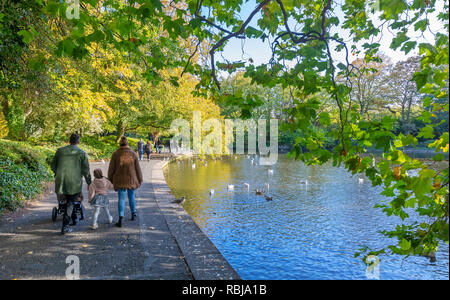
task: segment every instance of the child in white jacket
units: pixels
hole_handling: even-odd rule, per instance
[[[94,230],[98,228],[98,224],[97,223],[99,214],[102,207],[105,208],[107,215],[109,223],[110,224],[114,221],[109,211],[109,205],[108,190],[113,190],[113,185],[109,180],[104,177],[101,169],[94,169],[94,176],[95,178],[91,184],[88,188],[89,192],[89,202],[95,209],[93,224],[91,227]]]

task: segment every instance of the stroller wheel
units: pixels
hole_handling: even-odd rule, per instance
[[[55,222],[57,218],[58,210],[55,206],[52,211],[52,221]]]

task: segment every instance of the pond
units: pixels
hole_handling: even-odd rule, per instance
[[[176,197],[186,196],[185,209],[235,269],[243,279],[366,279],[366,267],[360,258],[354,258],[354,254],[364,245],[376,249],[390,244],[390,240],[383,236],[379,231],[392,229],[401,222],[401,218],[385,216],[381,210],[373,207],[382,199],[380,187],[373,187],[367,178],[362,182],[343,168],[334,167],[330,164],[319,166],[306,166],[300,162],[283,157],[273,166],[252,165],[251,157],[241,155],[216,161],[208,160],[206,164],[195,158],[169,164],[165,171],[167,183]],[[380,279],[449,279],[449,246],[444,244],[438,252],[436,263],[431,263],[426,257],[411,257],[404,259],[398,256],[382,256],[379,267]],[[274,200],[268,201],[262,196],[255,193],[254,189],[264,189]],[[234,189],[229,191],[228,184],[234,185]],[[249,183],[249,190],[244,184]],[[215,194],[210,195],[211,188]],[[305,179],[308,184],[302,184]]]

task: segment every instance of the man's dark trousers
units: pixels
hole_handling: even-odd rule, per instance
[[[63,216],[63,223],[62,227],[63,229],[68,226],[69,226],[70,220],[73,215],[74,211],[74,202],[77,201],[80,194],[81,193],[78,193],[74,195],[65,195],[66,201],[66,205],[65,210]]]

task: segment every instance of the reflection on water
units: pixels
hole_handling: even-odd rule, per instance
[[[365,279],[365,265],[353,254],[365,244],[376,249],[390,243],[379,231],[392,229],[401,219],[387,216],[373,206],[381,199],[379,187],[372,187],[367,178],[363,183],[343,169],[330,166],[306,166],[297,161],[281,158],[275,166],[253,166],[247,156],[239,156],[215,161],[209,160],[206,166],[200,160],[186,160],[180,163],[172,162],[166,170],[166,179],[176,197],[187,196],[184,207],[192,217],[236,270],[243,279]],[[449,279],[449,262],[448,245],[444,245],[437,254],[437,263],[431,263],[425,257],[411,257],[404,260],[398,256],[380,257],[380,279]],[[273,197],[273,201],[266,201],[264,197],[255,195],[254,189],[263,189]],[[227,184],[235,184],[235,191],[228,191]],[[249,193],[243,183],[251,185]],[[306,178],[308,185],[299,183]],[[211,197],[210,189],[216,191]],[[269,174],[268,169],[273,169],[273,174]],[[191,168],[194,161],[197,168]],[[264,183],[269,183],[269,191]]]

